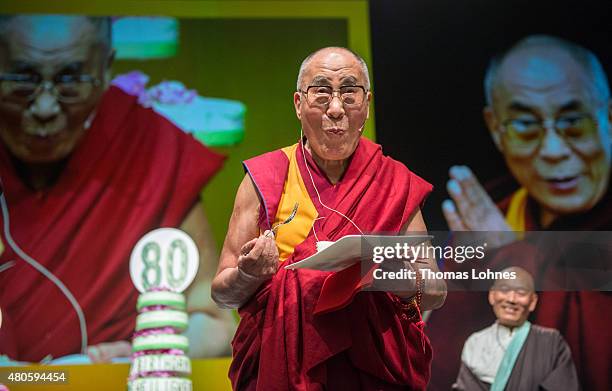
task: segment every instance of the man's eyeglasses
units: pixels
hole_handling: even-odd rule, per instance
[[[577,148],[582,149],[591,147],[593,143],[597,141],[597,126],[596,122],[590,114],[582,113],[572,113],[563,115],[556,119],[547,119],[543,120],[530,118],[525,118],[509,119],[502,122],[502,131],[506,137],[509,148],[514,152],[521,154],[529,154],[534,152],[540,146],[548,128],[553,130],[569,144]]]
[[[351,107],[356,107],[362,105],[365,99],[366,91],[365,86],[343,86],[338,89],[334,89],[328,86],[310,86],[305,90],[307,91],[299,90],[301,93],[305,94],[309,105],[320,106],[326,106],[330,104],[336,92],[344,106]]]
[[[528,295],[532,292],[525,288],[516,287],[512,287],[505,285],[501,285],[497,286],[494,286],[491,290],[496,291],[506,294],[513,292],[517,295],[521,297],[529,296]]]
[[[93,90],[101,84],[100,80],[90,75],[59,75],[54,77],[52,81],[43,79],[42,76],[34,74],[4,74],[0,76],[0,95],[4,98],[25,103],[31,102],[39,94],[44,90],[52,91],[60,102],[69,103],[77,103],[86,100],[91,94]]]

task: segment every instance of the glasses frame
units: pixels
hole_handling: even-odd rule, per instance
[[[548,130],[553,130],[568,146],[576,147],[576,143],[569,138],[565,132],[572,127],[570,127],[563,129],[559,127],[559,122],[563,120],[563,118],[544,118],[546,119],[536,121],[539,127],[539,136],[537,142],[534,146],[529,148],[525,147],[521,149],[528,152],[526,154],[532,153],[540,147],[545,137],[545,132]],[[502,134],[508,134],[508,127],[513,121],[517,121],[517,118],[502,120],[500,130]],[[594,126],[597,126],[597,121],[593,115],[585,112],[580,112],[576,114],[580,120],[587,119],[593,121]]]
[[[298,92],[304,94],[306,98],[306,102],[311,106],[328,107],[337,93],[340,100],[343,105],[347,107],[361,107],[366,100],[366,96],[369,91],[365,86],[361,85],[352,85],[342,86],[337,89],[332,89],[332,93],[328,99],[327,103],[321,104],[313,103],[309,102],[308,97],[308,91],[312,88],[320,88],[322,87],[331,88],[331,86],[321,85],[311,85],[306,87],[306,90],[299,89]],[[361,88],[364,93],[364,98],[362,102],[358,104],[349,104],[345,103],[340,92],[341,88],[345,88],[346,87],[357,88]]]
[[[19,100],[28,103],[32,101],[44,90],[51,91],[58,101],[65,103],[79,103],[85,101],[91,96],[91,91],[86,97],[72,98],[66,97],[60,94],[57,88],[58,81],[56,76],[54,81],[41,78],[32,93],[22,98],[18,98],[7,95],[8,99]],[[92,92],[95,87],[99,87],[102,83],[100,79],[88,74],[74,75],[78,83],[92,83]],[[2,94],[1,83],[8,81],[15,82],[26,81],[28,76],[19,74],[13,74],[9,73],[0,75],[0,94]]]

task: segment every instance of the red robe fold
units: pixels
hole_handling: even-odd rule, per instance
[[[85,313],[89,344],[129,339],[134,329],[137,293],[129,277],[129,259],[132,248],[145,233],[159,227],[178,227],[197,200],[203,186],[221,166],[223,158],[205,147],[158,114],[137,104],[136,98],[112,86],[104,95],[91,127],[70,158],[57,182],[51,187],[42,191],[32,191],[18,177],[7,151],[0,147],[0,169],[10,216],[10,231],[17,244],[28,254],[55,274],[75,296]],[[0,273],[0,302],[5,322],[0,330],[0,352],[18,360],[37,361],[50,354],[54,357],[81,352],[79,323],[72,306],[56,286],[19,258],[7,244],[2,232],[4,251],[1,255],[0,264],[15,259],[16,265]]]
[[[313,314],[317,303],[335,292],[321,292],[325,280],[341,274],[308,270],[286,270],[281,267],[275,276],[259,289],[252,299],[239,310],[242,319],[233,342],[234,356],[229,375],[235,390],[271,390],[405,389],[424,390],[429,379],[431,354],[429,342],[416,322],[408,320],[397,297],[385,292],[362,292],[347,296],[338,306],[323,314]],[[431,186],[399,163],[383,155],[380,146],[362,138],[342,179],[333,187],[308,154],[308,163],[323,202],[347,215],[365,232],[398,232],[431,190]],[[246,161],[244,166],[253,179],[262,200],[264,216],[261,220],[261,229],[267,229],[274,218],[283,187],[288,161],[282,152],[277,151]],[[315,225],[319,240],[337,240],[346,235],[359,233],[353,225],[342,217],[320,206],[304,165],[303,156],[299,147],[297,159],[301,175],[320,216]],[[312,230],[306,240],[296,247],[294,252],[284,265],[304,259],[316,251]],[[343,275],[347,284],[357,285],[349,272]]]

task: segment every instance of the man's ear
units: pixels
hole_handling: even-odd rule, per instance
[[[538,296],[535,292],[533,293],[532,294],[532,298],[528,310],[529,308],[529,312],[533,312],[535,310],[538,300]]]
[[[488,300],[490,305],[493,306],[495,302],[493,295],[494,295],[494,291],[491,289],[490,291],[489,289]]]
[[[302,96],[301,92],[297,91],[295,91],[293,97],[294,105],[296,113],[297,118],[301,120],[301,100]]]
[[[490,133],[495,144],[498,150],[503,153],[501,141],[501,135],[500,124],[494,111],[491,106],[486,106],[483,110],[483,114],[484,120]]]

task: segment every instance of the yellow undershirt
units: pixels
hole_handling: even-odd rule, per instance
[[[283,190],[276,215],[274,220],[274,224],[280,223],[288,218],[292,211],[296,202],[299,204],[295,218],[290,223],[280,226],[276,234],[276,242],[279,252],[279,259],[283,261],[290,257],[293,252],[295,247],[304,241],[308,235],[316,218],[318,217],[318,213],[306,189],[297,164],[297,149],[300,144],[296,144],[282,149],[289,159],[289,164],[288,171]],[[311,180],[308,176],[307,180]]]
[[[506,221],[510,227],[513,231],[524,232],[526,227],[526,223],[525,218],[527,211],[526,212],[528,197],[528,191],[524,188],[519,188],[511,197],[509,207],[505,217]]]

